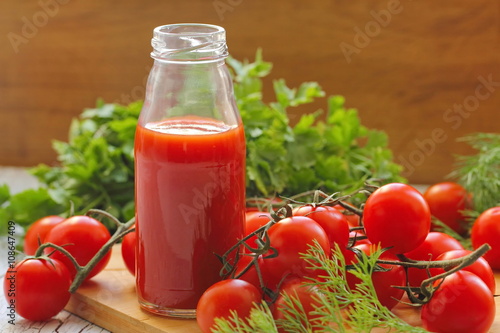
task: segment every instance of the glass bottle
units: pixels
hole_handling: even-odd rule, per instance
[[[162,315],[189,318],[195,317],[196,305],[202,293],[211,285],[221,279],[219,273],[222,266],[215,254],[222,255],[243,236],[245,201],[245,142],[243,126],[234,100],[232,81],[224,61],[228,54],[224,29],[217,26],[201,24],[174,24],[155,28],[152,41],[154,64],[148,80],[144,105],[140,115],[135,138],[135,172],[137,247],[136,285],[140,306],[146,310]]]

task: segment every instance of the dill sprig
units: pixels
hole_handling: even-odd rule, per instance
[[[476,154],[468,156],[456,156],[456,168],[450,175],[450,177],[457,179],[472,196],[473,204],[473,208],[477,215],[492,207],[496,206],[500,204],[500,134],[488,133],[478,133],[466,137],[460,138],[459,141],[465,142],[478,152]]]
[[[249,318],[240,318],[235,314],[229,319],[216,319],[216,326],[213,330],[214,333],[273,333],[278,332],[278,326],[282,331],[295,333],[328,332],[369,332],[376,327],[392,332],[420,333],[428,332],[421,328],[412,326],[405,322],[381,304],[378,300],[371,276],[382,250],[377,251],[370,256],[360,253],[364,258],[349,271],[361,280],[354,291],[349,288],[346,277],[346,264],[340,248],[336,247],[332,259],[326,255],[317,243],[304,256],[313,269],[317,269],[325,273],[317,279],[312,279],[310,284],[319,290],[318,305],[315,309],[313,319],[308,323],[303,308],[297,299],[289,295],[285,295],[285,318],[275,322],[267,304],[258,305],[253,309]]]

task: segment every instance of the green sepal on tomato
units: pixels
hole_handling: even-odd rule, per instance
[[[60,312],[66,305],[70,298],[70,294],[69,289],[72,282],[71,275],[65,264],[56,259],[45,257],[29,257],[16,264],[14,267],[8,269],[4,278],[4,294],[6,298],[8,306],[11,306],[21,316],[26,319],[34,321],[45,321],[51,318]]]
[[[111,236],[108,230],[103,223],[91,217],[83,215],[75,215],[65,220],[61,223],[52,228],[46,236],[45,242],[61,246],[71,254],[80,266],[86,265],[109,240]],[[76,274],[76,268],[70,259],[64,254],[49,247],[44,249],[46,254],[51,254],[51,258],[61,260],[67,267],[73,279]],[[111,256],[111,249],[99,262],[86,277],[86,281],[91,278],[103,270],[109,261]]]

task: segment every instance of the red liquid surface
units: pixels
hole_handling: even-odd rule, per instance
[[[245,196],[245,142],[243,126],[230,127],[218,122],[201,118],[178,118],[148,125],[137,128],[135,143],[136,211],[138,239],[136,280],[139,300],[161,308],[184,309],[195,309],[200,295],[211,285],[221,279],[219,275],[221,265],[214,253],[221,255],[239,240],[243,235]]]

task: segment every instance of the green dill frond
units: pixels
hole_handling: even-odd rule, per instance
[[[412,326],[402,320],[379,302],[372,282],[371,275],[376,266],[376,262],[383,250],[379,250],[369,257],[362,253],[363,258],[349,271],[361,281],[354,290],[350,289],[346,277],[346,264],[341,249],[336,245],[332,257],[327,257],[318,243],[302,256],[310,263],[310,267],[321,272],[317,279],[311,279],[310,285],[317,288],[320,296],[316,299],[318,303],[314,310],[314,319],[308,322],[304,308],[295,297],[285,297],[285,307],[284,318],[275,323],[267,304],[256,306],[248,319],[243,319],[234,314],[230,320],[216,319],[217,328],[212,331],[216,333],[271,333],[278,332],[278,326],[286,332],[299,333],[352,333],[370,332],[375,328],[384,329],[393,333],[423,333],[427,331],[422,328]]]
[[[488,133],[479,133],[466,137],[460,138],[459,141],[465,142],[478,152],[474,155],[466,156],[456,156],[456,168],[449,176],[457,179],[472,196],[473,203],[473,207],[476,212],[481,213],[490,208],[500,204],[500,134]]]
[[[250,318],[240,318],[236,312],[232,312],[232,316],[228,320],[219,318],[215,318],[215,326],[212,330],[213,333],[277,333],[278,331],[277,327],[270,310],[266,303],[261,304],[256,304],[250,313]]]

